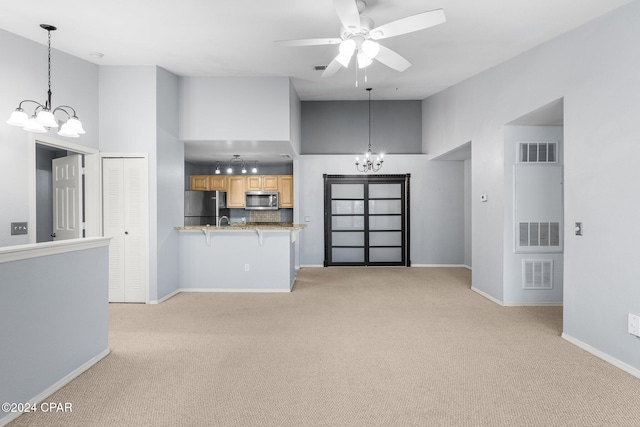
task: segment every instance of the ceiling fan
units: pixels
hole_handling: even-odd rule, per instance
[[[332,0],[342,26],[340,38],[322,38],[274,41],[275,46],[288,46],[292,47],[322,45],[339,45],[339,53],[326,68],[321,77],[328,77],[334,74],[342,67],[347,67],[355,53],[358,68],[364,68],[370,65],[373,59],[399,72],[405,71],[411,65],[409,61],[394,51],[382,45],[376,41],[425,29],[442,23],[446,21],[443,9],[438,9],[416,14],[376,27],[371,19],[362,13],[367,5],[364,0]]]

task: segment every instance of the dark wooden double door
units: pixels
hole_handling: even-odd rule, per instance
[[[325,175],[325,266],[347,265],[352,266],[409,266],[409,174],[405,175],[385,175],[367,176]]]

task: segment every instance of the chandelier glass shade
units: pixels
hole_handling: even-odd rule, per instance
[[[49,130],[59,128],[58,135],[66,137],[76,138],[85,133],[81,123],[77,116],[75,109],[67,105],[63,105],[53,108],[51,100],[52,96],[51,87],[51,31],[55,31],[57,28],[47,24],[41,24],[40,27],[46,30],[48,34],[48,86],[47,99],[44,104],[30,99],[21,101],[15,111],[13,111],[6,123],[15,126],[23,128],[23,130],[34,133],[45,133]],[[35,104],[31,117],[23,110],[23,104]],[[66,121],[60,126],[55,116],[57,112],[66,115]]]
[[[384,162],[384,154],[382,153],[377,155],[373,153],[371,143],[371,92],[372,88],[367,88],[369,96],[368,105],[368,148],[363,157],[361,162],[359,156],[356,157],[355,162],[357,171],[365,173],[372,172],[376,172],[381,169]]]

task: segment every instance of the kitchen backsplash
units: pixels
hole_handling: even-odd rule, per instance
[[[271,210],[269,211],[250,211],[249,220],[251,222],[281,222],[281,216],[279,210]]]

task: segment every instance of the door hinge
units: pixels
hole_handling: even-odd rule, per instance
[[[87,168],[83,167],[81,169],[81,174],[84,175],[86,174],[86,169]]]

